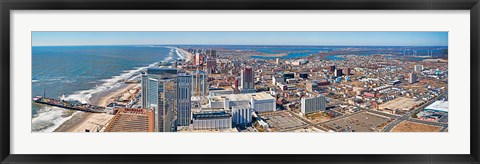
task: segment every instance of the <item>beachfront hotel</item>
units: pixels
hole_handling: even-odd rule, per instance
[[[175,95],[175,84],[176,79],[177,75],[177,69],[173,68],[148,68],[146,72],[142,76],[142,97],[141,95],[142,108],[148,109],[152,109],[155,114],[155,120],[154,118],[156,132],[166,132],[171,131],[172,127],[174,123],[174,115],[173,110],[175,99],[176,98],[169,95]],[[171,87],[172,84],[174,87]]]
[[[154,130],[154,115],[153,111],[144,109],[130,108],[121,108],[115,115],[112,119],[109,125],[106,127],[105,132],[153,132]]]

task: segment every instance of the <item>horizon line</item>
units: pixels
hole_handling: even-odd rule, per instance
[[[361,46],[372,47],[376,46],[377,47],[410,47],[448,47],[448,45],[417,45],[419,46],[411,45],[318,45],[308,44],[300,45],[302,44],[297,45],[291,44],[293,45],[285,44],[234,44],[100,44],[90,45],[86,44],[84,45],[32,45],[32,47],[52,47],[59,46],[57,47],[64,46],[149,46],[147,45],[154,46]]]

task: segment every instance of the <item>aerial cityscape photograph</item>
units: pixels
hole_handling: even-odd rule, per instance
[[[32,59],[31,132],[185,132],[189,133],[240,132],[448,132],[448,32],[409,32],[405,31],[391,32],[359,31],[355,32],[291,31],[278,32],[268,31],[197,31],[120,32],[58,31],[32,31]]]

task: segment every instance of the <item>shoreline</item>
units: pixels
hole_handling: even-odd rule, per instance
[[[125,86],[117,88],[116,90],[112,91],[111,91],[106,95],[100,98],[96,101],[93,101],[92,104],[94,105],[107,107],[105,106],[109,105],[112,101],[113,103],[113,99],[121,94],[125,93],[134,88],[140,86],[140,84],[135,83],[133,84],[126,84]]]
[[[92,132],[100,130],[107,125],[114,116],[104,113],[93,113],[81,112],[77,112],[72,115],[72,117],[64,122],[57,128],[52,132],[85,132],[85,128]],[[118,98],[133,89],[140,87],[140,83],[128,84],[123,83],[116,87],[100,92],[93,94],[89,100],[90,104],[105,107]],[[175,48],[177,56],[186,59],[186,61],[191,61],[194,59],[194,55],[180,48]]]
[[[278,54],[255,54],[251,56],[254,57],[256,56],[257,57],[283,57],[289,55],[286,53],[282,53]]]
[[[98,126],[103,127],[107,125],[110,120],[115,116],[104,113],[92,113],[80,112],[75,114],[70,119],[66,121],[56,129],[55,128],[54,132],[85,132],[85,129],[89,129],[91,132],[95,131]],[[91,104],[99,106],[106,106],[112,102],[113,102],[116,97],[120,96],[124,93],[128,92],[133,89],[139,86],[141,84],[127,84],[119,87],[108,90],[102,93],[98,93],[99,98],[95,97],[96,98],[92,97]]]
[[[186,59],[185,60],[187,63],[191,61],[192,61],[194,55],[191,53],[186,51],[181,48],[177,48],[181,53],[186,55]]]

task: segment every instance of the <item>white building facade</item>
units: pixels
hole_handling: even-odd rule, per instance
[[[234,94],[233,94],[218,96],[210,96],[209,99],[209,106],[212,108],[226,108],[231,109],[234,107],[248,107],[252,108],[253,111],[258,112],[269,112],[276,111],[276,99],[272,96],[269,94],[265,92],[259,92],[257,93]],[[224,102],[228,101],[228,103]]]
[[[252,108],[248,107],[234,106],[236,107],[232,107],[232,124],[236,126],[244,125],[248,125],[252,123]]]
[[[321,111],[325,111],[326,109],[326,98],[323,96],[317,96],[319,97],[302,98],[301,101],[301,111],[303,115]]]
[[[414,71],[417,72],[421,72],[423,69],[423,65],[415,65],[414,67]]]

